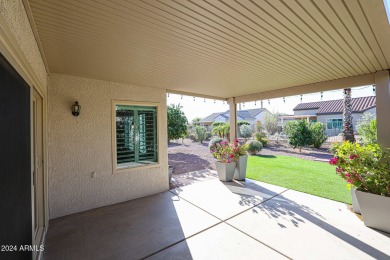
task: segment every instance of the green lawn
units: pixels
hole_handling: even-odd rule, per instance
[[[256,180],[284,187],[303,192],[322,197],[346,203],[351,204],[351,198],[350,191],[347,189],[345,180],[344,180],[335,173],[335,167],[328,164],[329,163],[311,161],[289,156],[265,156],[251,156],[248,158],[247,173],[247,178]]]

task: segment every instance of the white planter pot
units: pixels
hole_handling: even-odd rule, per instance
[[[248,155],[242,155],[244,156],[239,156],[236,169],[234,174],[234,178],[237,180],[245,180],[246,176],[246,171],[247,165]]]
[[[356,195],[360,208],[363,217],[364,223],[366,226],[390,233],[390,197],[386,197],[356,190]]]
[[[216,169],[220,180],[223,181],[232,181],[234,176],[234,172],[236,167],[236,163],[234,162],[228,163],[216,162]]]
[[[361,213],[358,201],[356,195],[356,188],[352,188],[351,191],[352,204],[353,210],[356,213],[361,214]]]
[[[169,165],[168,167],[169,179],[169,183],[170,183],[172,178],[173,172],[173,166]]]

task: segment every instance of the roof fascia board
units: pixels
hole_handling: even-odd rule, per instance
[[[319,92],[324,91],[340,89],[349,88],[367,85],[375,84],[375,73],[371,73],[367,74],[359,75],[334,80],[315,83],[297,86],[290,87],[276,90],[261,92],[235,97],[235,102],[238,103],[249,102],[257,100],[262,100],[282,97],[285,96],[289,96]]]

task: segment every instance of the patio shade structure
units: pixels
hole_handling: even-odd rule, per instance
[[[91,1],[54,0],[50,1],[32,0],[25,2],[36,37],[45,61],[47,71],[52,72],[160,88],[170,91],[225,99],[235,97],[234,103],[348,87],[375,83],[375,73],[389,69],[390,59],[390,29],[383,0],[365,1],[266,1],[262,0],[246,1]],[[377,93],[382,93],[379,85]],[[378,100],[380,110],[382,100]]]

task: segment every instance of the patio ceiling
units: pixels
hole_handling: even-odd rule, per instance
[[[25,0],[26,6],[31,15],[34,29],[47,65],[48,71],[86,77],[167,89],[226,98],[355,76],[381,71],[390,67],[390,29],[384,5],[382,0],[330,0],[268,1],[264,0],[236,1],[211,0],[207,1],[175,1],[163,0],[125,1],[87,0],[83,1],[63,0]]]

